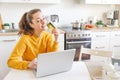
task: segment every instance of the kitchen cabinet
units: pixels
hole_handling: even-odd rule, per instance
[[[0,80],[4,79],[2,78],[6,76],[5,75],[9,72],[9,69],[7,65],[7,60],[10,55],[12,50],[15,45],[15,44],[19,38],[18,36],[0,36]]]
[[[85,0],[85,3],[88,4],[100,4],[101,2],[101,0]]]
[[[113,51],[113,56],[116,57],[120,57],[120,31],[112,31],[110,35],[111,35],[110,38],[110,49],[109,50]]]
[[[109,44],[110,32],[92,32],[92,39],[91,48],[94,49],[100,50],[104,50],[108,51],[109,49]]]
[[[60,3],[60,0],[0,0],[0,3],[35,3],[48,4],[53,4]]]
[[[92,41],[91,48],[94,49],[102,50],[111,51],[113,52],[113,55],[111,56],[116,57],[120,57],[120,31],[113,31],[101,32],[97,31],[99,32],[92,32]]]
[[[85,3],[88,4],[120,4],[120,0],[85,0]]]
[[[59,44],[59,49],[57,50],[61,51],[64,50],[64,34],[59,34],[58,40]]]

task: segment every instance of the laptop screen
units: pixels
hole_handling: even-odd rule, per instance
[[[72,66],[73,61],[75,54],[75,49],[71,49],[62,51],[55,52],[51,52],[43,54],[38,55],[37,70],[36,77],[41,77],[50,75],[63,72],[70,70]]]

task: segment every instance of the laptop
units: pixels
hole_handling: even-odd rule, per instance
[[[75,54],[75,49],[68,49],[70,50],[66,50],[55,52],[51,52],[43,54],[39,54],[38,57],[37,68],[34,73],[35,73],[35,76],[38,77],[43,77],[55,74],[60,73],[67,71],[69,71],[72,67],[73,62]]]

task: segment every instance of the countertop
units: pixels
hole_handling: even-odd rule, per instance
[[[120,31],[120,27],[105,27],[101,28],[97,28],[89,29],[94,32],[97,31],[95,32],[102,31],[107,31],[105,32],[110,31]]]
[[[31,70],[21,70],[11,69],[11,70],[8,74],[3,80],[91,80],[88,70],[84,62],[74,62],[71,70],[66,72],[61,73],[49,76],[38,78],[37,79]]]
[[[18,32],[2,32],[4,33],[0,33],[0,36],[14,36],[18,35]],[[60,34],[63,34],[66,33],[62,30],[58,29]]]

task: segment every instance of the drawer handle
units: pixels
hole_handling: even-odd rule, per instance
[[[118,37],[119,36],[120,38],[120,35],[118,34],[116,34],[114,35]]]
[[[95,48],[100,49],[104,48],[106,47],[97,47]]]
[[[96,37],[105,37],[105,35],[96,35]]]
[[[120,45],[114,45],[114,47],[120,47]]]
[[[2,40],[2,42],[12,42],[17,40],[14,39],[12,40]]]

